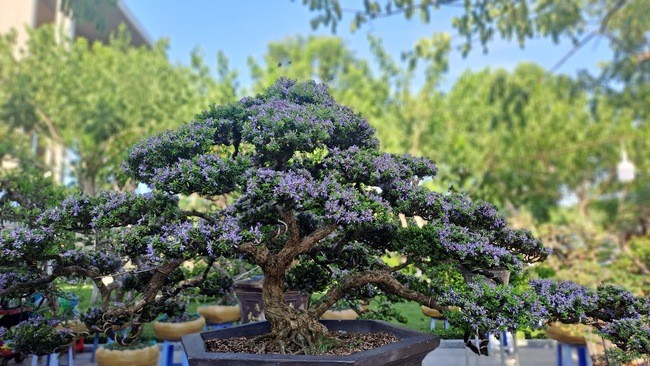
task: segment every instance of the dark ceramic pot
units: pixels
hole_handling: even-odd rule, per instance
[[[418,332],[413,330],[379,321],[367,320],[349,320],[345,321],[324,320],[320,321],[331,331],[366,332],[386,332],[394,335],[400,340],[394,343],[366,351],[344,356],[314,355],[316,356],[298,355],[264,354],[222,353],[206,352],[204,341],[217,338],[248,337],[264,334],[270,332],[270,326],[268,322],[257,322],[210,332],[186,335],[181,339],[189,361],[189,366],[209,366],[213,365],[228,366],[271,366],[298,365],[331,366],[364,365],[379,366],[419,366],[426,355],[437,347],[440,342],[440,338],[432,334]]]
[[[236,282],[234,287],[240,307],[241,323],[248,323],[254,321],[265,320],[262,296],[262,290],[263,276],[258,276],[248,280]],[[285,301],[290,304],[295,308],[300,309],[306,309],[309,301],[309,295],[304,295],[297,291],[289,291],[285,293]]]

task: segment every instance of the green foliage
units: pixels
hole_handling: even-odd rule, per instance
[[[166,58],[167,42],[163,40],[150,47],[132,47],[126,29],[121,28],[106,45],[96,41],[91,43],[84,39],[58,41],[53,27],[40,27],[30,31],[25,53],[19,59],[12,55],[17,46],[6,39],[0,42],[0,56],[0,117],[13,128],[18,128],[30,135],[34,132],[70,150],[77,159],[73,171],[78,185],[85,192],[93,194],[100,188],[110,184],[116,186],[124,184],[118,168],[127,147],[141,137],[176,125],[181,121],[191,118],[195,110],[204,108],[211,101],[221,101],[234,97],[234,76],[228,69],[227,61],[222,54],[219,58],[220,79],[215,79],[206,71],[200,55],[194,55],[195,64],[190,67],[174,66]],[[70,0],[64,3],[71,9],[88,2]]]
[[[126,345],[122,345],[122,344],[116,342],[112,342],[107,344],[103,347],[108,350],[128,350],[141,349],[149,347],[153,346],[151,345],[156,345],[155,342],[147,342],[139,340],[133,342]]]
[[[365,319],[370,319],[388,321],[395,321],[401,323],[405,323],[409,320],[403,313],[398,310],[395,306],[396,301],[390,301],[386,294],[382,294],[374,297],[372,304],[369,309],[361,314],[360,318]]]
[[[61,346],[69,343],[73,341],[73,333],[68,329],[59,329],[55,328],[56,322],[41,322],[39,317],[24,321],[4,332],[3,339],[12,339],[8,344],[14,351],[26,354],[32,354],[40,356],[57,353]]]
[[[650,234],[643,237],[638,237],[631,240],[630,246],[633,252],[633,255],[640,259],[646,266],[650,267]]]
[[[443,339],[463,339],[465,332],[466,331],[461,328],[451,327],[449,329],[439,328],[433,329],[429,331]]]

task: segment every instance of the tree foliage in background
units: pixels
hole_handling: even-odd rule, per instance
[[[345,8],[339,0],[301,0],[316,16],[311,20],[312,27],[326,26],[334,32],[347,13],[351,16],[350,29],[354,31],[367,24],[385,17],[402,16],[410,20],[416,18],[426,24],[431,23],[432,13],[442,8],[452,8],[454,15],[449,21],[459,37],[465,41],[457,48],[465,55],[478,45],[486,52],[489,48],[489,44],[497,37],[508,40],[513,40],[523,47],[527,41],[537,37],[549,38],[557,44],[563,39],[567,39],[579,48],[599,37],[606,40],[614,54],[604,73],[607,78],[640,85],[646,80],[649,69],[648,37],[650,5],[645,0],[537,0],[533,1],[511,0],[370,0],[359,3],[359,8]]]
[[[205,66],[200,55],[195,53],[193,67],[174,66],[166,58],[167,42],[163,40],[150,47],[132,47],[127,33],[122,29],[113,36],[109,44],[91,43],[82,38],[73,41],[56,42],[55,29],[45,27],[30,31],[30,39],[19,57],[10,57],[16,46],[8,40],[0,44],[2,57],[0,68],[0,120],[14,128],[20,128],[26,133],[36,132],[71,151],[76,161],[73,172],[80,188],[85,192],[93,194],[101,186],[112,183],[117,186],[117,163],[123,159],[125,148],[140,137],[176,125],[177,121],[188,120],[192,117],[192,111],[209,104],[208,100],[219,102],[234,97],[232,75],[228,70],[227,61],[221,54],[219,63],[221,79],[215,79],[204,70]]]

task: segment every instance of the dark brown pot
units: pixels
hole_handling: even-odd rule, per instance
[[[426,355],[437,347],[440,342],[440,338],[432,334],[419,332],[402,327],[379,321],[369,320],[350,320],[344,321],[320,320],[330,331],[367,332],[386,332],[395,335],[400,341],[373,349],[345,356],[315,355],[248,354],[240,353],[224,353],[206,352],[204,341],[217,338],[252,337],[270,332],[270,326],[268,322],[259,322],[208,332],[187,335],[182,338],[182,343],[188,358],[190,366],[209,366],[213,365],[228,366],[237,366],[241,365],[254,366],[283,366],[287,365],[296,366],[300,365],[331,366],[363,365],[382,366],[419,366]]]
[[[240,308],[241,320],[243,324],[248,323],[252,321],[265,320],[262,296],[262,278],[259,277],[248,280],[235,283],[235,290]],[[306,309],[309,301],[309,295],[304,295],[297,291],[289,291],[285,293],[285,301],[290,304],[295,308],[300,309]]]

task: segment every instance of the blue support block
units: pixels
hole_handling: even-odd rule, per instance
[[[99,338],[97,333],[96,332],[93,342],[93,346],[91,351],[91,355],[90,362],[93,363],[95,362],[95,358],[96,352],[99,346]]]
[[[67,362],[68,360],[67,366],[74,366],[74,360],[73,362],[74,354],[74,345],[68,347],[67,358]]]
[[[561,343],[558,342],[557,347],[557,366],[591,366],[592,364],[588,352],[586,345],[581,345]],[[573,360],[573,352],[575,349],[577,356],[577,365],[574,365]]]
[[[187,358],[181,346],[181,363],[173,363],[174,355],[174,347],[177,342],[163,341],[161,348],[161,352],[159,358],[158,366],[184,366],[189,365]]]
[[[206,323],[205,329],[207,330],[206,331],[223,329],[232,327],[235,324],[232,322],[226,322],[224,323],[214,323],[208,324]]]
[[[448,329],[451,327],[446,319],[442,320],[443,319],[430,318],[430,329],[432,330],[436,328],[437,321],[439,320],[443,321],[443,327],[444,329]]]
[[[46,356],[46,366],[60,366],[60,353],[54,353]],[[67,366],[74,366],[74,362],[73,360],[74,354],[74,350],[73,346],[69,346],[67,352]],[[33,354],[31,362],[31,366],[38,366],[39,357]]]
[[[181,366],[189,366],[189,361],[187,356],[183,349],[182,351],[182,355],[181,360],[182,361]]]

